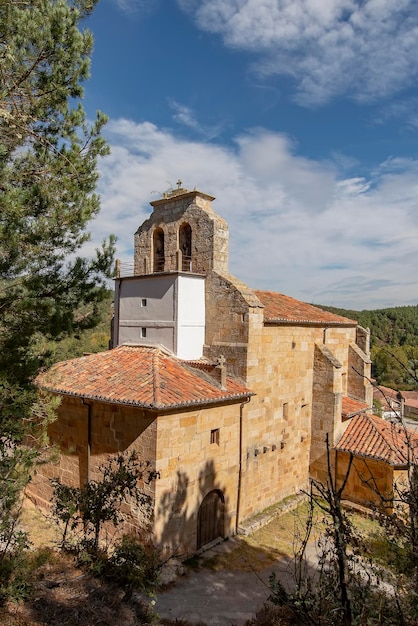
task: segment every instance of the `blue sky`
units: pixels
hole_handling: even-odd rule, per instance
[[[215,195],[214,209],[228,221],[230,230],[230,271],[252,287],[285,293],[304,301],[358,309],[368,309],[418,303],[418,12],[415,0],[152,0],[102,0],[86,24],[96,38],[90,79],[85,85],[84,107],[91,118],[99,108],[111,117],[105,132],[112,154],[100,163],[102,211],[91,227],[94,245],[111,232],[118,236],[118,256],[123,261],[132,261],[134,232],[150,213],[149,203],[182,180],[185,187]]]

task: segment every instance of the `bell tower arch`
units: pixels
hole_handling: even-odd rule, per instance
[[[192,271],[192,230],[190,226],[186,221],[180,226],[179,233],[179,245],[178,243],[179,252],[181,255],[181,271]]]
[[[229,236],[227,223],[211,208],[214,197],[196,190],[191,191],[180,187],[151,203],[153,210],[152,214],[139,228],[135,234],[134,243],[134,272],[136,276],[162,271],[169,272],[191,272],[204,275],[213,270],[220,274],[228,274],[228,252]]]

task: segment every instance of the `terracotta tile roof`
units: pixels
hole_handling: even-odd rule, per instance
[[[389,422],[375,415],[364,414],[353,417],[335,450],[351,452],[356,455],[381,460],[393,466],[405,466],[408,461],[418,463],[418,434],[395,423]]]
[[[348,419],[358,414],[362,413],[371,408],[365,403],[354,399],[347,396],[343,396],[342,401],[342,415],[343,419]]]
[[[268,291],[253,291],[264,306],[264,320],[271,323],[280,323],[312,324],[346,326],[357,326],[357,322],[321,309],[313,305],[302,302],[285,295]]]
[[[404,406],[418,408],[418,391],[399,391],[379,385],[373,387],[373,397],[380,402],[384,409],[390,410],[392,407],[391,401],[395,401],[395,406],[399,404],[401,397],[404,399]]]
[[[157,348],[138,346],[120,346],[114,349],[58,363],[37,378],[38,387],[57,393],[112,403],[139,406],[144,408],[165,410],[181,407],[210,404],[235,400],[253,395],[246,387],[232,377],[227,377],[226,390],[222,390],[220,386],[209,372],[211,366],[207,365],[205,372],[197,369]]]

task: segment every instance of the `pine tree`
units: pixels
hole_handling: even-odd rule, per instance
[[[113,258],[113,238],[105,242],[93,260],[77,258],[80,248],[88,239],[87,225],[99,212],[99,199],[95,191],[98,176],[96,160],[109,152],[100,132],[107,119],[99,112],[94,123],[88,125],[81,101],[83,94],[82,84],[89,74],[92,34],[80,27],[81,22],[94,8],[95,0],[0,0],[0,499],[0,546],[9,545],[14,535],[10,520],[17,504],[19,491],[28,479],[36,454],[20,445],[30,436],[33,441],[40,436],[39,419],[49,413],[51,407],[37,399],[34,381],[39,370],[48,364],[47,342],[96,324],[98,304],[106,294],[105,276],[109,274]]]

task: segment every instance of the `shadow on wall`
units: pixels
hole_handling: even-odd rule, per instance
[[[219,538],[223,539],[231,534],[231,519],[235,521],[235,513],[230,510],[231,505],[230,500],[225,494],[225,486],[218,480],[214,461],[206,461],[196,479],[191,479],[186,472],[178,469],[170,484],[169,488],[163,490],[158,500],[155,522],[156,538],[164,553],[169,553],[181,557],[191,555],[204,546]]]

